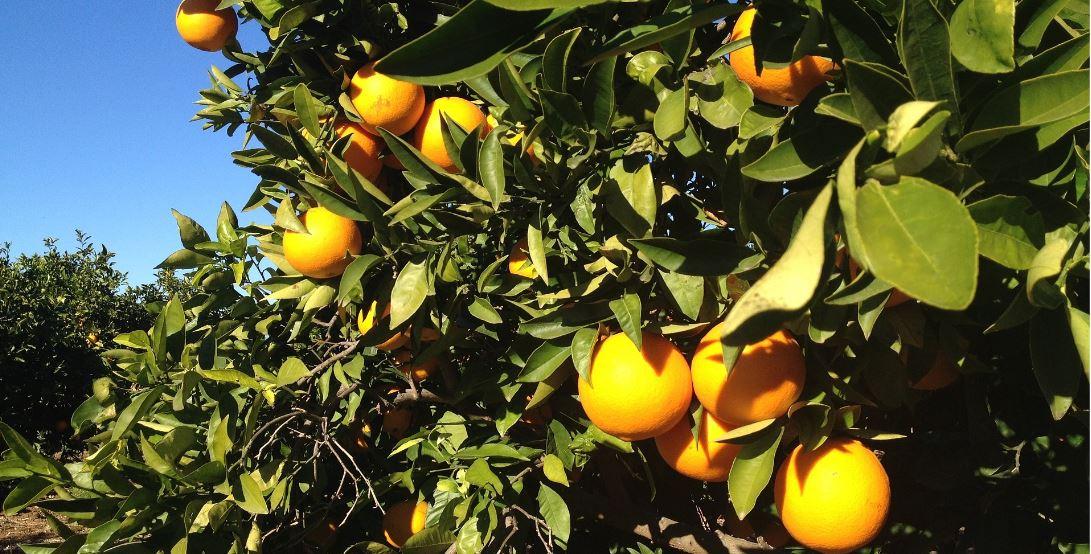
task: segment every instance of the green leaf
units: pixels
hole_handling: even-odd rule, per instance
[[[163,386],[161,385],[133,397],[130,403],[118,416],[114,424],[111,434],[111,440],[119,440],[125,437],[132,429],[147,413],[156,402],[159,401],[163,391]]]
[[[849,84],[848,88],[857,117],[866,130],[877,129],[884,125],[897,107],[912,99],[912,94],[899,77],[897,73],[885,66],[873,63],[864,63],[853,60],[845,60],[845,72]]]
[[[614,75],[617,61],[617,57],[609,57],[594,64],[590,69],[584,81],[582,92],[582,106],[590,126],[604,136],[609,136],[611,123],[615,112],[615,102]]]
[[[639,351],[642,347],[642,309],[640,295],[627,291],[622,297],[609,302],[609,307],[622,329]]]
[[[306,130],[314,137],[319,137],[321,134],[322,126],[318,116],[319,108],[317,102],[312,95],[306,84],[300,83],[293,91],[294,106],[301,123]]]
[[[659,202],[658,191],[653,178],[650,164],[644,163],[634,172],[627,171],[624,160],[620,160],[610,169],[609,178],[604,187],[607,193],[613,200],[607,204],[607,211],[634,236],[639,238],[651,234],[655,222]]]
[[[669,93],[660,104],[653,119],[653,127],[656,137],[664,141],[679,139],[686,127],[687,119],[689,94],[688,81],[684,81],[682,87]]]
[[[30,476],[19,482],[8,494],[5,498],[3,504],[3,512],[5,516],[10,516],[14,515],[29,505],[40,499],[52,490],[54,485],[51,481],[39,476]]]
[[[177,211],[172,209],[172,214],[176,220],[182,245],[186,248],[192,248],[199,243],[208,242],[211,240],[208,234],[203,227],[190,218]]]
[[[498,138],[502,131],[498,128],[492,130],[486,137],[482,143],[477,162],[478,175],[489,194],[494,210],[499,208],[504,196],[506,181],[504,171],[503,151]]]
[[[282,386],[289,385],[296,382],[305,377],[309,374],[309,370],[303,361],[296,357],[290,357],[281,365],[277,373],[276,382],[277,386]]]
[[[1038,251],[1032,260],[1028,271],[1026,285],[1027,297],[1031,304],[1038,307],[1053,309],[1058,307],[1065,301],[1065,297],[1054,282],[1054,278],[1060,274],[1071,243],[1071,238],[1062,233],[1052,232],[1046,239],[1045,245]]]
[[[867,257],[868,269],[881,279],[913,297],[941,309],[960,310],[968,306],[975,294],[978,274],[976,227],[968,211],[953,193],[922,179],[904,176],[896,185],[884,186],[872,181],[858,191],[856,220]]]
[[[745,518],[755,506],[759,495],[766,487],[772,475],[776,452],[784,433],[784,427],[779,425],[759,435],[753,442],[743,445],[732,464],[728,478],[728,489],[731,503],[740,520]]]
[[[980,254],[1008,268],[1022,270],[1029,269],[1040,248],[1044,245],[1044,221],[1027,198],[1001,195],[997,195],[982,200],[968,206],[969,213],[977,224],[979,239],[978,246]]]
[[[694,13],[689,5],[649,19],[638,25],[623,31],[606,42],[599,51],[586,63],[594,63],[611,56],[644,48],[689,30],[741,12],[746,7],[741,4],[720,4],[705,7]]]
[[[693,76],[693,86],[699,115],[715,127],[721,129],[728,129],[739,125],[745,112],[754,104],[752,92],[724,62],[718,62],[711,67]]]
[[[413,316],[423,303],[428,294],[428,273],[426,265],[423,261],[417,262],[409,261],[398,274],[392,289],[390,305],[391,306],[389,327],[396,328]]]
[[[530,224],[526,235],[528,255],[534,269],[538,276],[544,282],[548,283],[549,278],[548,267],[542,233],[539,227],[533,224]]]
[[[469,313],[478,319],[486,323],[495,324],[503,323],[503,319],[492,305],[486,298],[478,296],[473,299],[475,300],[466,307]]]
[[[576,331],[573,337],[570,349],[571,351],[570,355],[577,372],[582,378],[586,379],[589,371],[591,361],[597,342],[599,333],[597,327],[591,328],[583,328]]]
[[[699,318],[700,310],[704,301],[704,277],[695,276],[663,270],[659,270],[657,273],[664,286],[669,297],[683,314],[688,318],[695,321]]]
[[[530,382],[540,382],[548,377],[569,358],[571,351],[569,344],[554,340],[543,342],[539,347],[535,349],[527,359],[523,369],[516,381],[523,383]]]
[[[559,92],[566,92],[568,79],[567,71],[568,61],[572,48],[579,36],[582,27],[575,27],[553,38],[547,46],[543,55],[541,72],[543,86],[548,89]]]
[[[1054,420],[1060,420],[1068,411],[1079,389],[1083,366],[1080,354],[1073,343],[1067,309],[1042,310],[1030,322],[1030,344],[1032,368]]]
[[[578,135],[581,130],[588,127],[584,114],[576,97],[571,94],[542,89],[538,91],[541,100],[546,123],[555,135],[562,140],[567,140]]]
[[[846,58],[861,61],[887,63],[892,61],[895,57],[893,48],[880,27],[870,15],[856,1],[824,0],[821,3],[823,13]]]
[[[961,0],[951,17],[950,26],[951,48],[953,56],[964,66],[972,71],[991,74],[1011,72],[1015,67],[1014,48],[1015,0]]]
[[[926,101],[910,101],[896,108],[889,118],[886,127],[886,131],[883,143],[884,148],[889,152],[896,152],[909,132],[913,130],[939,103]]]
[[[347,267],[340,277],[337,299],[346,299],[353,290],[361,285],[361,280],[369,271],[380,263],[384,259],[373,254],[364,254],[356,257]]]
[[[525,11],[542,9],[563,8],[568,8],[572,9],[608,3],[613,3],[621,0],[486,0],[491,4],[510,10],[521,10]]]
[[[502,62],[508,55],[521,49],[544,31],[568,15],[568,9],[521,11],[505,9],[481,0],[473,0],[442,24],[416,39],[387,54],[376,63],[375,70],[396,79],[426,85],[442,85],[486,74]]]
[[[1071,117],[1087,110],[1088,82],[1089,74],[1087,69],[1062,72],[1029,79],[1003,89],[988,100],[982,107],[969,132],[958,141],[956,148],[962,153],[1008,135]]]
[[[740,263],[755,253],[730,242],[707,239],[682,240],[664,237],[653,237],[642,239],[629,239],[627,242],[658,266],[671,271],[688,275],[703,276],[718,276],[727,275],[736,271],[750,268]]]
[[[566,487],[569,486],[567,474],[563,463],[560,458],[552,454],[547,454],[543,459],[543,473],[547,479]]]
[[[861,272],[856,279],[849,284],[826,297],[824,301],[830,305],[853,305],[891,290],[892,286],[868,272]]]
[[[553,535],[562,542],[567,542],[570,536],[571,520],[569,509],[563,498],[557,493],[543,483],[540,487],[537,497],[539,506],[539,510]]]
[[[818,104],[815,108],[815,113],[832,117],[839,119],[848,123],[862,127],[860,120],[856,113],[856,110],[852,102],[852,96],[848,93],[834,93],[821,98]]]
[[[755,104],[749,108],[743,113],[739,126],[739,138],[745,140],[764,134],[782,123],[787,115],[782,109],[774,106],[763,104]]]
[[[466,471],[465,476],[466,482],[472,485],[484,488],[491,487],[493,491],[500,493],[503,489],[503,483],[495,473],[491,469],[485,458],[479,458],[472,463]]]
[[[246,473],[241,473],[233,487],[232,495],[235,502],[238,506],[250,514],[259,515],[269,513],[269,508],[265,498],[262,494],[260,486],[250,474]]]
[[[456,458],[461,459],[496,458],[506,458],[522,460],[528,460],[527,456],[515,448],[510,445],[501,443],[491,443],[478,446],[474,446],[461,448],[455,455]]]
[[[1091,376],[1091,324],[1088,313],[1070,305],[1068,308],[1069,322],[1074,344],[1084,368],[1085,376]]]
[[[1032,14],[1023,31],[1020,35],[1018,41],[1021,47],[1033,50],[1039,46],[1046,31],[1055,18],[1069,3],[1064,0],[1044,0],[1038,6],[1037,10]]]
[[[924,170],[935,161],[943,146],[942,133],[951,112],[946,111],[942,111],[933,115],[921,125],[909,131],[898,147],[894,160],[895,170],[901,175],[912,175]]]
[[[297,158],[298,154],[290,140],[275,132],[259,125],[250,125],[249,129],[266,148],[269,152],[278,157],[287,160],[293,160]]]
[[[440,554],[445,553],[455,539],[454,535],[447,529],[439,527],[425,527],[424,529],[410,537],[400,549],[402,554]]]
[[[843,156],[860,137],[858,129],[845,128],[838,124],[837,128],[826,125],[807,129],[776,145],[754,162],[742,167],[742,173],[751,178],[765,182],[781,182],[803,178]]]
[[[826,236],[826,218],[833,191],[831,186],[827,184],[818,194],[807,211],[798,230],[781,258],[750,288],[745,292],[728,314],[724,324],[721,342],[728,345],[738,346],[753,343],[770,335],[786,321],[807,307],[820,284],[825,254]]]
[[[961,119],[951,60],[949,31],[946,20],[930,0],[903,0],[897,38],[898,51],[903,64],[907,71],[914,95],[919,100],[946,101],[944,108],[954,114],[954,121],[957,125]]]

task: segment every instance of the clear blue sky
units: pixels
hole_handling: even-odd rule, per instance
[[[199,89],[208,87],[208,68],[214,64],[224,69],[231,63],[219,53],[205,53],[189,47],[178,37],[173,18],[176,5],[173,1],[67,2],[61,11],[52,3],[27,0],[0,0],[0,51],[6,55],[0,89],[0,242],[11,242],[14,253],[41,251],[44,236],[57,237],[62,247],[74,246],[74,229],[80,229],[116,253],[116,267],[128,273],[131,284],[151,281],[155,265],[180,246],[170,208],[179,209],[213,232],[220,203],[226,199],[239,212],[241,223],[268,219],[263,212],[240,212],[258,178],[230,161],[230,152],[241,145],[242,136],[202,131],[198,122],[191,122]],[[238,39],[249,50],[265,41],[255,22],[242,25]]]

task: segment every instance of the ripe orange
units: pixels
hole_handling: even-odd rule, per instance
[[[781,330],[757,343],[745,346],[729,375],[724,363],[720,340],[723,322],[712,328],[701,340],[692,360],[692,377],[695,393],[701,404],[717,418],[738,426],[783,415],[800,394],[805,380],[805,364],[798,343],[786,332]]]
[[[482,137],[488,132],[489,127],[484,114],[476,105],[467,100],[456,97],[442,97],[434,100],[425,107],[423,115],[416,124],[413,140],[413,145],[427,158],[448,172],[457,171],[457,167],[448,153],[442,137],[442,120],[441,113],[446,114],[449,118],[467,131],[477,128]]]
[[[529,256],[527,240],[524,238],[517,242],[513,247],[509,255],[508,264],[508,269],[510,274],[533,280],[538,277],[537,272],[531,262]]]
[[[831,438],[813,452],[805,452],[802,445],[797,446],[779,468],[774,487],[775,502],[784,526],[796,541],[809,548],[825,553],[845,553],[861,548],[873,540],[882,529],[890,504],[890,486],[888,477],[881,463],[871,450],[858,441],[844,438]]]
[[[382,430],[389,436],[397,440],[399,440],[404,437],[410,428],[412,421],[412,412],[409,408],[401,407],[396,407],[384,413],[382,423]]]
[[[283,239],[283,249],[285,257],[290,265],[302,274],[312,278],[326,279],[340,275],[351,261],[353,256],[360,253],[362,246],[362,236],[355,222],[333,213],[322,207],[316,207],[308,210],[300,219],[308,231],[306,234],[293,231],[285,231]]]
[[[692,391],[689,367],[680,351],[664,337],[650,332],[643,332],[641,350],[623,333],[617,333],[598,344],[592,359],[586,381],[582,376],[577,383],[580,401],[589,419],[605,432],[628,441],[647,439],[667,432],[686,415],[692,396]]]
[[[380,315],[377,301],[373,301],[367,310],[360,310],[358,313],[358,327],[359,331],[362,335],[367,333],[373,329],[377,323],[383,323],[383,329],[388,329],[390,309],[389,304],[385,306]],[[392,351],[402,347],[407,343],[410,337],[409,330],[407,329],[394,335],[376,346],[379,350],[388,351]]]
[[[394,354],[395,362],[401,371],[412,378],[414,381],[419,382],[427,379],[434,375],[437,371],[443,367],[444,363],[440,356],[434,356],[422,362],[417,362],[414,358],[414,354],[406,350],[402,350]]]
[[[216,10],[220,0],[183,0],[176,11],[176,28],[185,42],[198,49],[211,52],[220,50],[235,37],[238,27],[237,15],[232,8]]]
[[[910,385],[912,389],[924,391],[933,391],[941,389],[951,385],[959,379],[960,374],[957,368],[947,355],[943,353],[938,353],[929,370],[917,381]]]
[[[369,422],[358,422],[350,430],[348,439],[351,447],[358,452],[367,452],[370,448],[370,443],[373,432]]]
[[[350,82],[349,95],[351,102],[362,119],[362,127],[374,135],[379,135],[378,128],[383,128],[395,135],[401,135],[412,129],[423,113],[425,104],[425,94],[422,85],[400,81],[374,71],[374,61],[360,68],[354,75]]]
[[[754,46],[747,46],[729,54],[730,65],[740,79],[750,87],[757,98],[768,103],[783,106],[796,106],[815,88],[829,79],[828,75],[837,65],[830,60],[814,56],[807,56],[783,68],[764,67],[760,75],[756,71]],[[735,41],[749,36],[756,12],[755,8],[749,8],[740,14],[734,26],[729,40]]]
[[[389,508],[383,518],[383,528],[384,536],[388,543],[399,549],[410,537],[424,529],[429,505],[425,502],[417,502],[408,499]]]
[[[714,442],[733,428],[733,427],[717,419],[706,410],[702,410],[702,423],[696,441],[691,431],[691,419],[685,416],[671,429],[655,438],[657,450],[668,465],[678,472],[690,478],[708,482],[723,482],[727,480],[732,463],[741,447],[735,444]]]
[[[335,539],[338,531],[338,523],[333,519],[328,518],[320,521],[314,526],[307,530],[305,535],[304,542],[312,546],[321,547],[327,547],[331,545]]]
[[[343,154],[343,158],[347,165],[361,174],[369,180],[373,182],[378,178],[383,167],[383,163],[380,157],[384,146],[383,141],[378,137],[368,132],[358,124],[346,120],[338,123],[334,130],[339,138],[350,135],[349,142]]]

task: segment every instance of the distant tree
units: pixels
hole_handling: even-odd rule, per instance
[[[143,306],[147,303],[154,310],[172,290],[185,289],[171,273],[161,272],[155,283],[129,287],[125,274],[114,266],[112,253],[103,246],[95,247],[85,233],[76,231],[78,248],[72,251],[60,251],[54,238],[44,239],[45,252],[12,257],[9,243],[0,244],[0,417],[19,431],[41,442],[46,450],[54,452],[70,447],[69,416],[90,391],[93,378],[103,375],[104,367],[100,354],[111,337],[126,329],[149,326],[155,315]]]

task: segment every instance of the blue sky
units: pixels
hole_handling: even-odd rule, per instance
[[[214,64],[224,69],[231,63],[218,53],[205,53],[189,47],[178,37],[173,20],[176,4],[170,1],[68,2],[60,12],[53,3],[24,0],[0,0],[0,51],[5,53],[4,75],[0,85],[0,242],[11,242],[14,253],[41,251],[44,236],[57,237],[62,247],[74,246],[74,229],[80,229],[116,253],[116,267],[128,273],[131,284],[151,281],[155,265],[180,246],[171,207],[191,216],[211,230],[221,202],[227,200],[239,212],[257,180],[255,176],[231,163],[230,152],[241,145],[241,136],[202,131],[198,122],[191,122],[198,90],[208,86],[208,68]],[[255,22],[243,25],[238,39],[249,50],[265,41]],[[241,222],[266,219],[263,212],[240,213]]]

